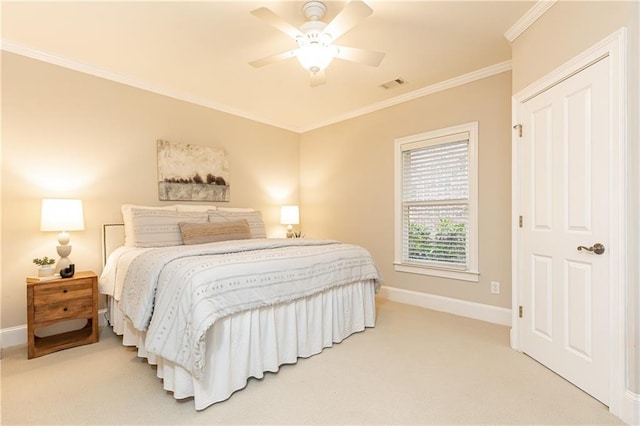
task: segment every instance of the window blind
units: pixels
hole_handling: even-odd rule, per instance
[[[414,144],[402,152],[402,190],[403,262],[412,263],[425,263],[431,265],[467,269],[467,264],[469,221],[469,140],[468,133],[458,135],[451,135],[444,141]]]

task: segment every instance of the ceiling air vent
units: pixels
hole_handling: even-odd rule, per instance
[[[389,89],[397,87],[403,85],[407,83],[403,78],[399,77],[397,78],[389,81],[380,85],[380,87],[384,88],[385,89]]]

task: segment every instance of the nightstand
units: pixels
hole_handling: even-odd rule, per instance
[[[99,338],[98,329],[98,292],[97,275],[91,271],[78,272],[71,278],[64,278],[45,280],[27,278],[28,359],[41,356],[59,350],[97,342]],[[45,337],[35,337],[35,331],[40,328],[71,319],[87,319],[87,325],[81,329]]]

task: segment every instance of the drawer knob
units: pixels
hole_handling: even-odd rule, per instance
[[[68,308],[66,307],[62,310],[65,312],[69,311],[68,310]]]

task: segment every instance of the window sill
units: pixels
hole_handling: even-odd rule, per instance
[[[473,282],[479,282],[479,272],[437,268],[413,265],[397,263],[394,263],[394,271],[433,276]]]

